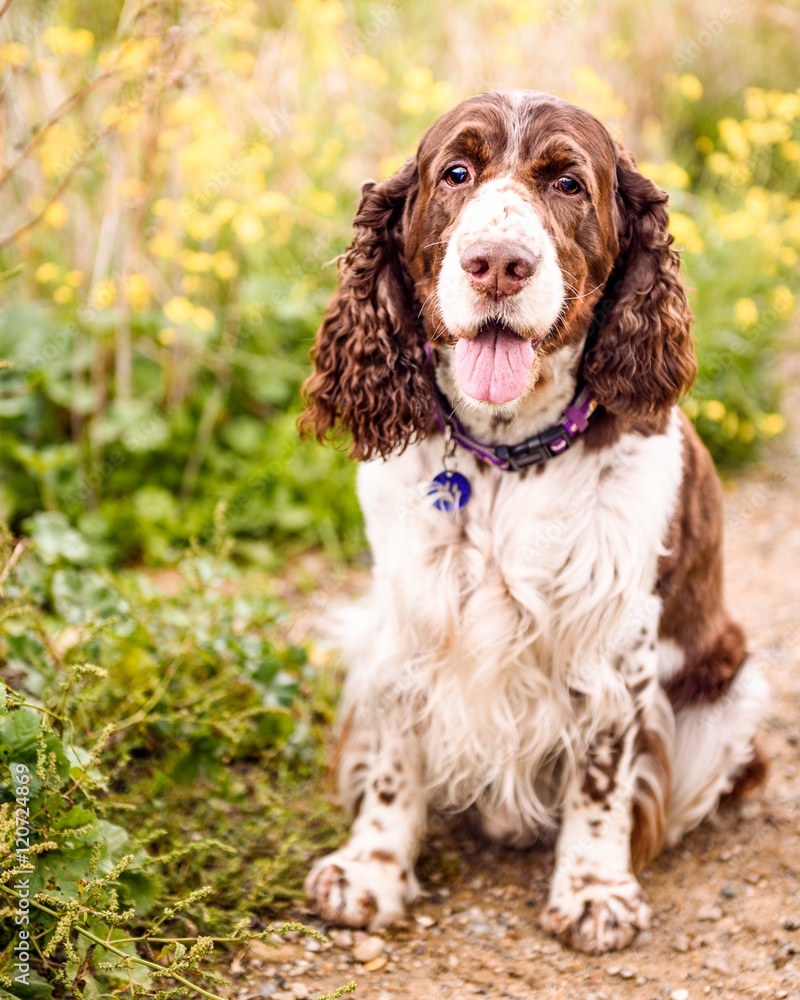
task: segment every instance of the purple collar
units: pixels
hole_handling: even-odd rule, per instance
[[[454,409],[434,381],[434,399],[437,424],[442,432],[448,434],[449,440],[469,451],[479,459],[506,471],[519,471],[533,465],[541,465],[568,450],[572,443],[573,438],[587,429],[590,417],[598,404],[587,388],[582,388],[571,403],[566,407],[558,422],[542,432],[513,445],[488,445],[478,441],[467,432],[455,414]]]

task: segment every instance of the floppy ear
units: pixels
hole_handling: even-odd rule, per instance
[[[300,419],[301,434],[314,434],[322,442],[331,431],[349,431],[352,436],[351,457],[364,460],[401,450],[429,429],[431,417],[431,381],[424,351],[425,333],[415,319],[419,311],[403,252],[402,221],[405,207],[416,197],[418,182],[417,164],[412,158],[394,177],[380,184],[365,182],[354,222],[356,237],[339,262],[339,287],[329,305],[311,355],[315,368],[301,390],[306,409]]]
[[[617,204],[621,252],[596,311],[594,325],[584,357],[584,379],[600,404],[613,414],[632,419],[654,415],[673,405],[695,380],[696,366],[691,335],[691,317],[679,271],[679,257],[668,231],[667,194],[639,172],[631,155],[619,148],[617,172]]]

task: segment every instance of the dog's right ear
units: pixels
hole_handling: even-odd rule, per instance
[[[364,460],[398,451],[427,432],[431,419],[431,388],[430,367],[424,351],[425,335],[416,318],[419,310],[404,258],[402,224],[404,210],[416,196],[419,182],[416,159],[412,158],[391,178],[383,183],[365,182],[354,222],[356,237],[339,262],[339,288],[331,300],[311,354],[315,369],[300,391],[306,408],[298,423],[302,434],[324,441],[331,432],[348,431],[352,437],[351,457]]]

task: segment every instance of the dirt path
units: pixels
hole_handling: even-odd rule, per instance
[[[775,694],[764,728],[764,745],[772,760],[769,782],[752,800],[723,811],[653,863],[642,879],[654,907],[653,926],[626,952],[595,958],[570,952],[540,932],[535,918],[546,897],[552,854],[545,851],[515,852],[441,840],[427,847],[420,866],[424,896],[405,925],[369,942],[377,958],[367,964],[356,961],[351,948],[367,935],[333,932],[336,944],[294,943],[241,958],[250,973],[236,995],[281,1000],[316,996],[355,978],[358,997],[380,1000],[483,996],[516,1000],[544,997],[609,1000],[626,997],[683,1000],[737,997],[800,998],[800,610],[796,604],[800,560],[800,426],[796,417],[791,440],[778,446],[759,471],[730,483],[727,492],[727,582],[729,601],[747,628],[751,647],[762,660]],[[800,413],[800,391],[793,390],[787,412]],[[800,385],[800,366],[796,358],[788,377]],[[319,926],[302,910],[296,916]]]

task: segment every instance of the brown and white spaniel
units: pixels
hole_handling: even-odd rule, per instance
[[[336,924],[377,927],[399,918],[417,893],[414,866],[429,814],[472,811],[490,837],[522,845],[557,834],[554,876],[541,924],[576,948],[596,953],[625,946],[649,922],[650,908],[635,872],[714,810],[721,796],[756,783],[765,772],[753,740],[768,692],[722,599],[720,488],[710,457],[676,404],[696,376],[689,313],[668,226],[667,199],[592,115],[557,98],[534,92],[505,92],[472,97],[442,117],[426,133],[416,154],[389,181],[364,184],[353,243],[340,261],[340,283],[317,337],[302,426],[322,439],[334,431],[348,431],[360,466],[358,488],[374,559],[373,590],[349,623],[343,642],[349,670],[343,698],[339,776],[342,797],[355,822],[343,847],[315,863],[306,883],[310,901],[322,918]]]

